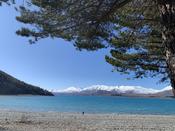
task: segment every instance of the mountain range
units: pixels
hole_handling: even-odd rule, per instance
[[[0,71],[0,95],[41,95],[52,96],[54,95],[50,92],[39,87],[31,85],[17,79],[6,73],[2,71]]]
[[[139,86],[114,86],[98,85],[94,85],[92,86],[81,89],[81,88],[74,87],[70,87],[66,89],[62,90],[53,90],[52,92],[57,95],[102,95],[119,96],[129,96],[152,97],[169,97],[173,96],[172,91],[171,93],[171,88],[170,86],[164,87],[166,88],[160,89],[146,88]]]

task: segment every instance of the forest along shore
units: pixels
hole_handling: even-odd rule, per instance
[[[28,130],[33,131],[84,131],[161,131],[173,131],[175,130],[175,126],[174,122],[175,120],[175,116],[157,115],[130,115],[108,114],[95,114],[69,113],[65,113],[43,112],[22,112],[6,111],[2,110],[0,113],[0,130],[3,131],[24,131]]]

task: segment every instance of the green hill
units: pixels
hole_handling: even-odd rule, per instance
[[[50,92],[46,90],[39,88],[39,87],[28,84],[13,77],[2,71],[0,71],[0,95],[41,95],[48,96],[52,96],[54,95]]]

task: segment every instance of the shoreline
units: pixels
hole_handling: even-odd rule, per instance
[[[131,115],[125,114],[89,114],[73,113],[51,112],[29,112],[11,111],[7,111],[1,110],[0,113],[0,130],[5,131],[29,131],[27,130],[34,131],[161,131],[174,131],[175,129],[174,120],[175,122],[175,115],[169,116],[171,115],[143,115],[129,114]]]
[[[24,113],[31,114],[62,114],[69,115],[67,114],[78,115],[94,115],[109,116],[113,115],[122,116],[122,115],[124,116],[128,115],[126,116],[174,116],[175,118],[175,114],[171,114],[169,113],[165,114],[155,113],[128,113],[122,112],[124,113],[111,112],[105,113],[107,112],[83,112],[85,111],[79,112],[75,112],[71,111],[73,112],[69,111],[71,112],[55,111],[44,111],[46,110],[40,111],[42,110],[38,111],[32,110],[29,111],[29,109],[23,110],[15,109],[11,109],[5,108],[7,109],[0,108],[0,113],[11,113],[9,112],[14,113],[22,113],[26,114]]]

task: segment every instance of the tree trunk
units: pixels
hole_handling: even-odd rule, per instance
[[[159,5],[159,9],[161,14],[162,34],[163,43],[165,48],[165,51],[166,61],[168,69],[168,74],[171,82],[172,90],[175,97],[175,0],[157,0],[157,1]]]

